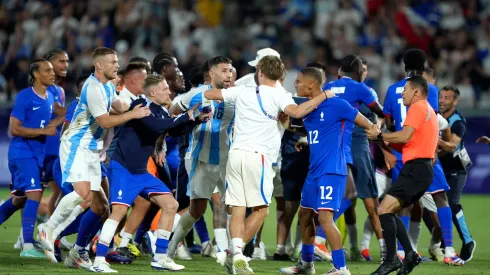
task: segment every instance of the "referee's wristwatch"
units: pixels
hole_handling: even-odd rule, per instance
[[[378,140],[382,141],[383,139],[383,134],[381,131],[377,136],[377,140]]]

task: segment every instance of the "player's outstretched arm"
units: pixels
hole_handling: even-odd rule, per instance
[[[476,143],[479,143],[490,144],[490,138],[486,136],[483,136],[479,137],[476,141]]]
[[[115,100],[117,101],[113,102],[111,106],[113,110],[120,114],[124,113],[124,112],[128,111],[130,106],[121,100]]]
[[[221,101],[223,100],[223,96],[222,91],[221,89],[212,89],[205,91],[204,94],[203,94],[206,99],[212,100],[216,100]]]
[[[393,143],[404,144],[408,142],[414,133],[416,129],[411,126],[405,125],[401,131],[399,131],[391,133],[383,133],[383,140],[389,143]]]
[[[13,136],[17,136],[27,138],[32,138],[37,137],[42,135],[51,136],[55,136],[57,132],[56,127],[48,126],[50,127],[42,128],[29,128],[23,127],[22,122],[18,119],[14,117],[10,116],[9,126],[10,134]]]
[[[335,94],[329,90],[326,90],[313,98],[299,105],[293,104],[287,105],[283,112],[290,116],[296,118],[300,118],[305,116],[312,112],[312,111],[326,99],[335,96]]]
[[[377,125],[372,123],[370,120],[365,117],[362,113],[358,112],[355,118],[354,123],[358,126],[364,129],[369,129],[375,127],[377,127]]]
[[[140,104],[134,107],[131,111],[124,113],[120,115],[110,115],[107,113],[97,116],[96,119],[100,126],[105,129],[113,128],[113,127],[121,125],[132,119],[137,119],[149,116],[151,112],[148,107],[145,107]]]

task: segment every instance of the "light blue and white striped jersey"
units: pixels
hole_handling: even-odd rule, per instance
[[[98,124],[95,118],[102,115],[109,113],[112,103],[118,100],[114,85],[110,82],[103,84],[92,74],[85,82],[83,86],[79,101],[68,129],[64,133],[61,139],[63,141],[69,141],[73,146],[80,147],[92,150],[101,150],[103,147],[103,139],[106,131]]]
[[[223,102],[218,104],[212,100],[210,106],[213,113],[213,118],[206,122],[196,126],[193,130],[190,136],[189,146],[186,155],[186,159],[197,159],[200,161],[214,165],[225,164],[232,141],[232,130],[234,122],[234,118],[235,108],[233,104]],[[201,112],[205,99],[202,94],[207,90],[211,89],[210,85],[202,85],[184,94],[178,103],[182,110],[186,110],[198,103],[203,103],[198,107]]]

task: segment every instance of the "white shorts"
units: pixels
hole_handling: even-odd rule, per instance
[[[378,198],[379,198],[385,195],[385,193],[391,185],[391,179],[384,174],[384,173],[378,171],[377,170],[375,174],[378,193]]]
[[[59,155],[62,174],[62,183],[66,182],[74,184],[78,182],[90,182],[90,189],[93,191],[101,191],[101,168],[98,150],[92,150],[79,147],[73,150],[71,142],[64,140],[62,140],[60,144],[60,150]]]
[[[227,185],[225,203],[230,206],[253,207],[266,205],[270,204],[274,186],[273,181],[275,174],[270,161],[261,154],[237,149],[229,151],[228,161],[226,169],[226,179]]]
[[[190,199],[210,199],[214,193],[219,192],[223,196],[225,191],[225,187],[226,159],[223,163],[223,165],[214,165],[197,160],[193,159],[185,159],[185,166],[188,173],[189,179],[189,189]]]
[[[437,212],[437,207],[433,198],[431,194],[427,193],[423,195],[420,200],[420,205],[421,203],[422,207],[426,208],[430,211],[435,212]]]
[[[277,166],[273,166],[273,169],[275,173],[275,175],[273,179],[273,191],[272,196],[276,198],[277,197],[284,197],[283,190],[283,186],[282,181],[280,175],[280,168]]]

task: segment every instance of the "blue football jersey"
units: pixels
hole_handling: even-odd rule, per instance
[[[47,136],[46,139],[46,149],[45,154],[47,155],[58,156],[59,152],[60,140],[60,135],[62,128],[62,124],[57,127],[57,135],[53,136]],[[47,89],[48,93],[51,93],[54,99],[54,103],[59,103],[63,108],[65,104],[65,95],[63,89],[59,86],[55,84],[56,85],[48,86]],[[53,113],[51,119],[52,120],[56,118],[56,114]]]
[[[78,96],[76,99],[72,101],[68,108],[67,108],[65,117],[65,121],[70,122],[71,122],[72,119],[79,101],[79,100]]]
[[[402,95],[407,79],[403,79],[395,83],[389,87],[386,95],[383,110],[385,116],[393,118],[396,131],[400,131],[403,127],[403,124],[406,117],[408,111],[408,107],[403,104],[403,100]],[[436,86],[429,84],[428,98],[427,99],[432,108],[438,113],[438,90]],[[399,161],[403,160],[400,153],[394,150],[392,151]]]
[[[373,105],[377,101],[371,90],[363,83],[354,80],[348,77],[343,77],[339,79],[326,84],[323,90],[331,90],[340,98],[348,102],[354,109],[359,109],[360,105],[363,104],[369,107]],[[348,163],[352,164],[351,145],[352,141],[352,137],[354,126],[353,121],[347,121],[345,125],[344,142],[343,141],[347,164]]]
[[[328,174],[347,175],[346,162],[344,150],[344,135],[346,134],[345,127],[347,123],[353,123],[358,113],[358,111],[343,100],[338,97],[332,97],[320,104],[315,110],[305,117],[303,122],[307,131],[307,136],[310,149],[310,158],[309,177],[316,178],[328,173]]]
[[[17,95],[11,115],[22,122],[23,127],[28,128],[43,128],[49,124],[52,114],[54,106],[54,99],[51,93],[47,92],[47,98],[43,98],[34,92],[33,87],[30,87],[23,90]],[[36,158],[40,168],[44,160],[46,136],[40,136],[33,138],[27,138],[16,136],[14,136],[10,143],[8,155],[9,160],[28,158]]]

